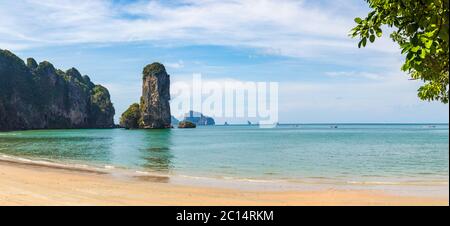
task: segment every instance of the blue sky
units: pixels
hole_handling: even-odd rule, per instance
[[[88,74],[93,81],[109,88],[116,111],[116,121],[129,104],[138,100],[141,92],[141,73],[144,66],[155,61],[164,63],[173,81],[189,79],[193,73],[201,73],[205,80],[216,80],[231,79],[245,81],[268,81],[279,82],[279,122],[448,122],[448,105],[419,101],[415,92],[420,85],[420,81],[410,81],[405,73],[399,70],[403,59],[397,46],[385,35],[367,48],[357,49],[357,41],[346,36],[354,24],[353,18],[367,14],[366,1],[350,0],[320,1],[293,1],[248,0],[218,1],[205,0],[155,1],[16,1],[0,0],[0,48],[11,50],[23,58],[32,56],[38,61],[48,60],[58,68],[65,69],[76,66],[82,74]]]

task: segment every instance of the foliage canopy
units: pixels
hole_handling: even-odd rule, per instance
[[[357,47],[365,47],[368,42],[373,42],[378,38],[382,36],[382,26],[395,27],[395,31],[390,34],[391,38],[400,45],[402,52],[406,57],[405,61],[401,69],[409,73],[413,79],[421,79],[425,84],[419,88],[418,95],[420,99],[431,101],[436,100],[444,103],[448,103],[449,95],[448,87],[449,83],[449,12],[449,0],[366,0],[373,10],[363,19],[359,18],[355,18],[356,26],[350,31],[350,36],[361,38]]]

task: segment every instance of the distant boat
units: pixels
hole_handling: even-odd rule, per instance
[[[330,128],[338,128],[338,126],[337,125],[334,125],[330,126]]]
[[[249,121],[247,121],[248,125],[252,125],[253,124]]]
[[[229,125],[226,121],[224,124],[224,126],[228,126]]]

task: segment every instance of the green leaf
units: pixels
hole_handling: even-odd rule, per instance
[[[412,48],[411,47],[411,52],[415,52],[414,53],[418,52],[418,51],[420,48],[420,46],[416,46]]]
[[[437,29],[434,30],[429,32],[424,33],[425,36],[429,38],[433,37]]]
[[[425,52],[422,48],[420,55],[420,58],[423,59],[426,57],[426,50]]]
[[[376,31],[376,35],[379,37],[383,36],[382,35],[382,30],[379,28],[377,28]]]
[[[362,19],[358,17],[354,19],[355,22],[359,24],[362,22]]]
[[[403,48],[401,54],[403,54],[411,49],[412,48],[408,45],[404,47]]]
[[[412,51],[408,52],[407,57],[406,55],[407,61],[412,61],[410,60],[414,59],[415,56],[413,52]]]
[[[429,40],[425,43],[425,47],[428,49],[430,49],[431,45],[432,47],[433,41],[434,40]]]
[[[375,40],[375,36],[373,35],[371,35],[369,39],[372,44]]]

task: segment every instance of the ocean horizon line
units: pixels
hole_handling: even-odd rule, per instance
[[[282,123],[278,123],[278,125],[449,125],[449,122],[285,122]],[[242,125],[250,125],[246,123],[228,123],[227,126]],[[224,126],[223,123],[221,124],[217,124],[214,126]],[[252,125],[259,125],[258,123],[250,124]]]

